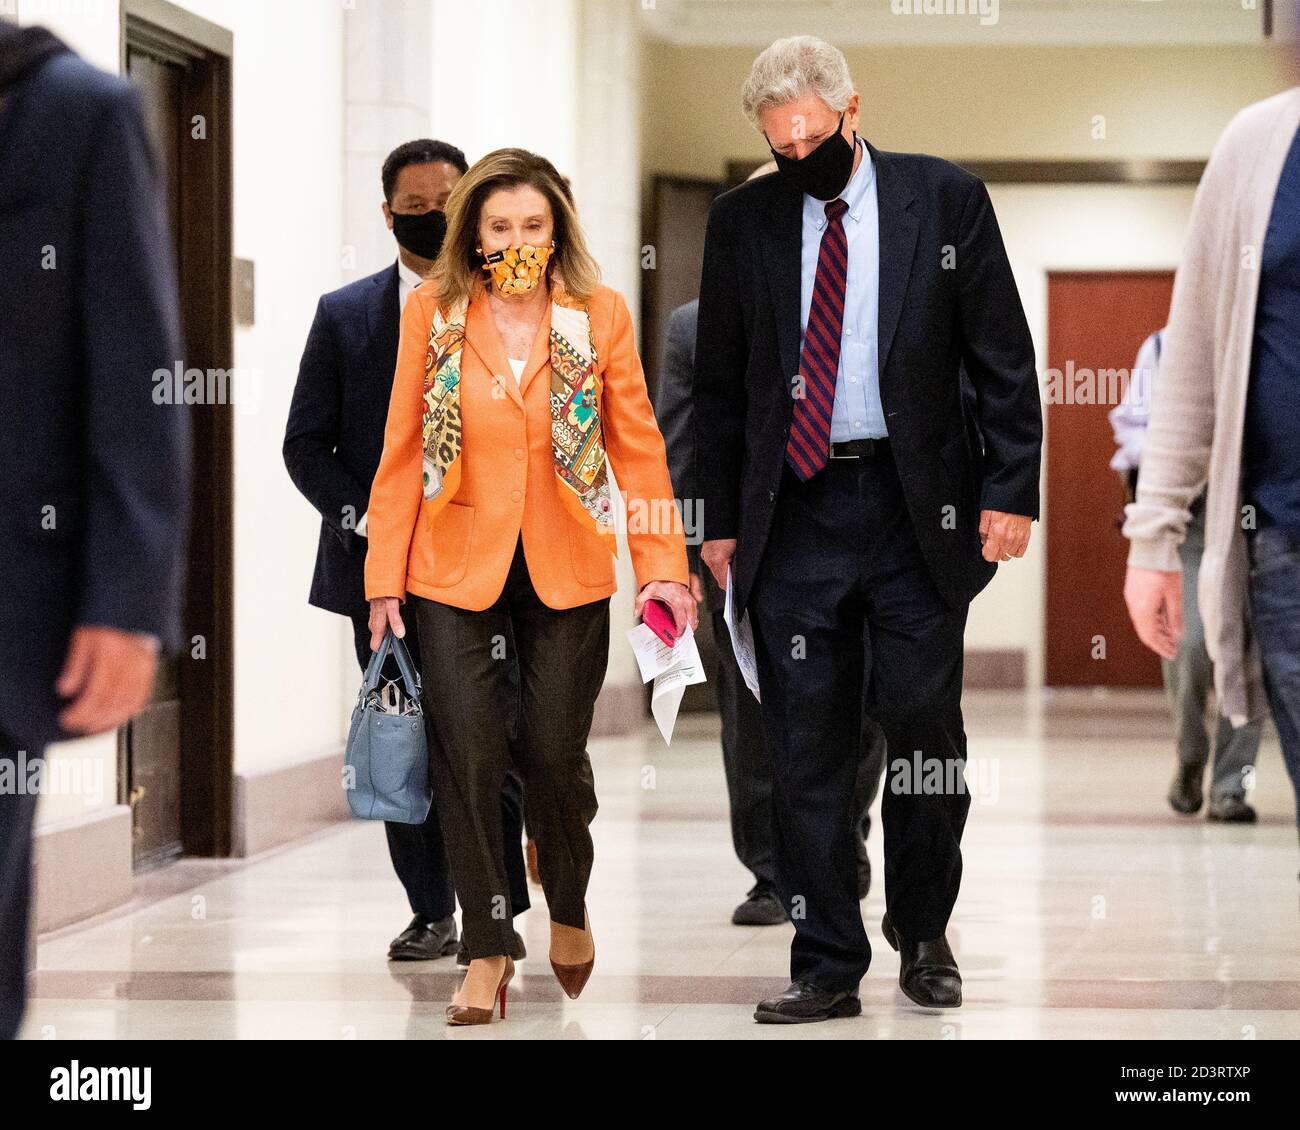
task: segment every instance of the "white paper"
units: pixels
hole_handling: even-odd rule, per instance
[[[666,743],[670,745],[675,722],[686,687],[706,680],[693,633],[688,626],[673,646],[669,647],[643,622],[627,632],[644,683],[653,680],[651,707],[653,715]]]
[[[728,565],[726,584],[724,610],[724,620],[728,628],[734,655],[746,685],[756,698],[761,701],[758,680],[753,634],[748,611],[743,614],[738,624],[735,620],[733,598],[733,579],[730,565]]]

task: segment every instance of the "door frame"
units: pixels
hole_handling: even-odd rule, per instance
[[[192,551],[187,555],[186,628],[204,636],[205,660],[181,662],[180,811],[183,854],[194,856],[229,856],[232,849],[233,775],[233,407],[227,404],[197,408],[208,414],[203,434],[211,449],[196,452],[195,507],[190,517],[191,529],[203,528],[212,549],[199,560]],[[209,228],[182,224],[178,248],[188,276],[212,280],[201,294],[181,286],[182,314],[186,331],[186,353],[202,359],[204,368],[233,369],[232,243],[232,32],[164,0],[121,0],[120,72],[126,76],[128,46],[185,63],[195,80],[183,93],[184,116],[203,115],[207,126],[206,140],[185,168],[198,174],[181,181],[182,214],[188,205],[216,218]],[[211,611],[212,622],[200,628],[189,615],[192,605]],[[119,789],[124,788],[125,741],[119,738]]]

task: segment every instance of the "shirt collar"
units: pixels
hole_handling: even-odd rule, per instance
[[[408,266],[399,258],[397,264],[400,280],[413,290],[419,287],[425,280]]]
[[[874,168],[870,153],[863,138],[858,136],[855,143],[862,151],[862,159],[839,198],[844,200],[848,205],[847,215],[857,222],[862,220],[867,193],[874,180]],[[829,203],[804,193],[804,217],[820,231],[826,224],[825,205]]]

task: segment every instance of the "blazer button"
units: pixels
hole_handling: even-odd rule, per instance
[[[768,496],[769,502],[774,502],[776,497],[776,491],[769,491]]]
[[[515,448],[515,458],[518,460],[525,460],[526,451],[522,448]]]
[[[512,490],[511,495],[512,501],[516,502],[520,502],[522,499],[522,492],[518,490]]]

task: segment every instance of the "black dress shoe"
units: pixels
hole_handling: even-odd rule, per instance
[[[516,931],[514,932],[515,950],[510,956],[517,961],[526,958],[526,948],[521,935]],[[468,967],[471,961],[466,944],[462,939],[457,956],[457,965],[463,967]]]
[[[759,1023],[784,1024],[810,1023],[860,1015],[862,1011],[857,989],[838,991],[824,990],[805,982],[794,982],[781,995],[759,1002],[753,1018]]]
[[[785,922],[788,917],[781,903],[770,889],[756,886],[748,894],[745,901],[736,908],[732,917],[732,923],[741,926],[763,926],[778,925]]]
[[[390,943],[388,958],[395,961],[433,960],[455,953],[458,943],[457,927],[454,918],[450,917],[432,923],[417,914],[412,920],[409,926]]]
[[[962,980],[957,964],[944,935],[932,940],[916,942],[897,934],[887,912],[881,921],[882,931],[891,948],[900,953],[901,961],[899,983],[904,994],[916,1004],[930,1008],[956,1008],[962,1004]]]
[[[1211,800],[1207,814],[1209,820],[1215,822],[1252,824],[1257,821],[1256,811],[1240,797],[1229,796]]]
[[[1199,768],[1190,768],[1180,766],[1170,787],[1167,800],[1173,810],[1184,815],[1190,815],[1199,811],[1203,802],[1202,783],[1203,770]]]

